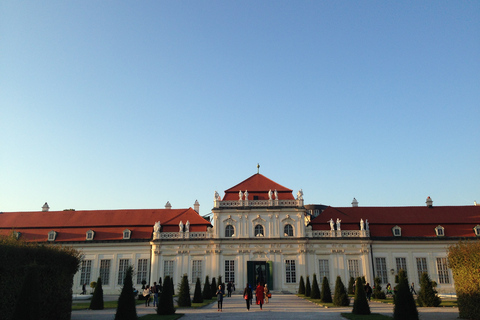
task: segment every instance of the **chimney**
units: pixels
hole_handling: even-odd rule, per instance
[[[171,209],[172,207],[169,201],[167,201],[167,203],[165,205],[165,209]]]
[[[353,200],[351,204],[352,204],[352,207],[358,207],[358,202],[355,197],[354,199],[353,197]]]
[[[429,195],[426,200],[426,203],[427,207],[432,208],[433,206],[433,201],[430,197]]]
[[[194,204],[194,209],[199,215],[199,209],[200,205],[197,199]]]
[[[45,202],[45,203],[42,207],[42,212],[47,212],[49,211],[49,207],[47,202]]]

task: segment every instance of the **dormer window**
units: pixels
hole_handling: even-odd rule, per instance
[[[16,237],[14,238],[18,240],[20,238],[21,234],[21,232],[15,231],[13,232],[13,236]]]
[[[86,232],[86,240],[89,241],[90,241],[94,239],[94,234],[96,233],[92,230],[90,230]]]
[[[439,226],[436,227],[435,230],[437,236],[442,236],[446,235],[444,233],[444,227],[443,227],[439,225]]]
[[[401,235],[401,229],[398,225],[392,228],[393,236],[398,237],[402,236]]]
[[[131,231],[129,229],[125,229],[123,232],[123,239],[130,239],[131,235]]]
[[[473,228],[476,236],[479,237],[480,237],[480,225],[478,225]]]
[[[55,241],[57,234],[57,232],[52,230],[52,232],[51,230],[48,234],[48,241]]]

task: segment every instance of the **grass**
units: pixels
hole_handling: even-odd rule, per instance
[[[313,299],[309,297],[307,297],[301,294],[295,294],[299,297],[312,302],[321,306],[328,308],[335,308],[346,307],[344,306],[336,306],[332,303],[326,303],[324,302],[320,299]]]
[[[89,308],[90,304],[90,302],[83,302],[81,303],[73,303],[72,306],[72,311],[75,310],[84,310]],[[116,309],[118,305],[118,301],[104,301],[104,309]],[[144,301],[140,300],[135,300],[137,305],[142,304],[144,304]]]
[[[392,320],[393,318],[389,316],[378,314],[363,315],[359,315],[351,313],[341,313],[341,316],[347,319],[354,320]]]
[[[216,298],[214,299],[209,299],[205,300],[201,303],[193,303],[192,301],[191,308],[201,308],[210,304],[217,301]]]
[[[458,305],[457,300],[451,300],[453,299],[447,300],[442,299],[441,304],[440,303],[439,307],[458,307]],[[393,298],[381,299],[373,299],[372,297],[372,301],[373,301],[390,304],[394,304],[393,302]],[[418,308],[418,304],[416,304],[417,306]]]
[[[137,319],[142,320],[175,320],[180,318],[184,315],[182,314],[164,315],[150,314],[148,315],[142,316]]]

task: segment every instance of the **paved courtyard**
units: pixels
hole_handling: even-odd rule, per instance
[[[324,308],[291,294],[276,294],[274,293],[270,303],[265,305],[261,311],[255,303],[248,312],[242,296],[238,294],[224,300],[222,312],[218,312],[216,302],[200,309],[182,308],[177,309],[177,312],[185,315],[181,318],[186,320],[190,319],[194,320],[228,318],[229,320],[240,319],[245,319],[248,314],[248,319],[292,319],[296,320],[318,318],[330,320],[340,320],[345,318],[341,317],[340,313],[345,312],[351,312],[352,307],[340,308]],[[419,308],[420,320],[451,320],[458,319],[458,308]],[[75,311],[72,312],[72,320],[85,320],[89,319],[102,320],[114,320],[115,309],[96,311],[87,310]],[[372,302],[370,306],[372,313],[378,313],[393,316],[393,305]],[[151,306],[137,305],[137,315],[156,314],[155,309]]]

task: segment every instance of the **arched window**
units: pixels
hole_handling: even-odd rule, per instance
[[[255,231],[255,236],[258,237],[264,236],[264,229],[262,225],[258,224],[255,226],[254,233]]]
[[[225,237],[233,237],[234,233],[234,227],[231,225],[227,225],[225,228]]]
[[[284,236],[292,237],[293,235],[293,229],[292,225],[288,224],[287,223],[284,227]]]

